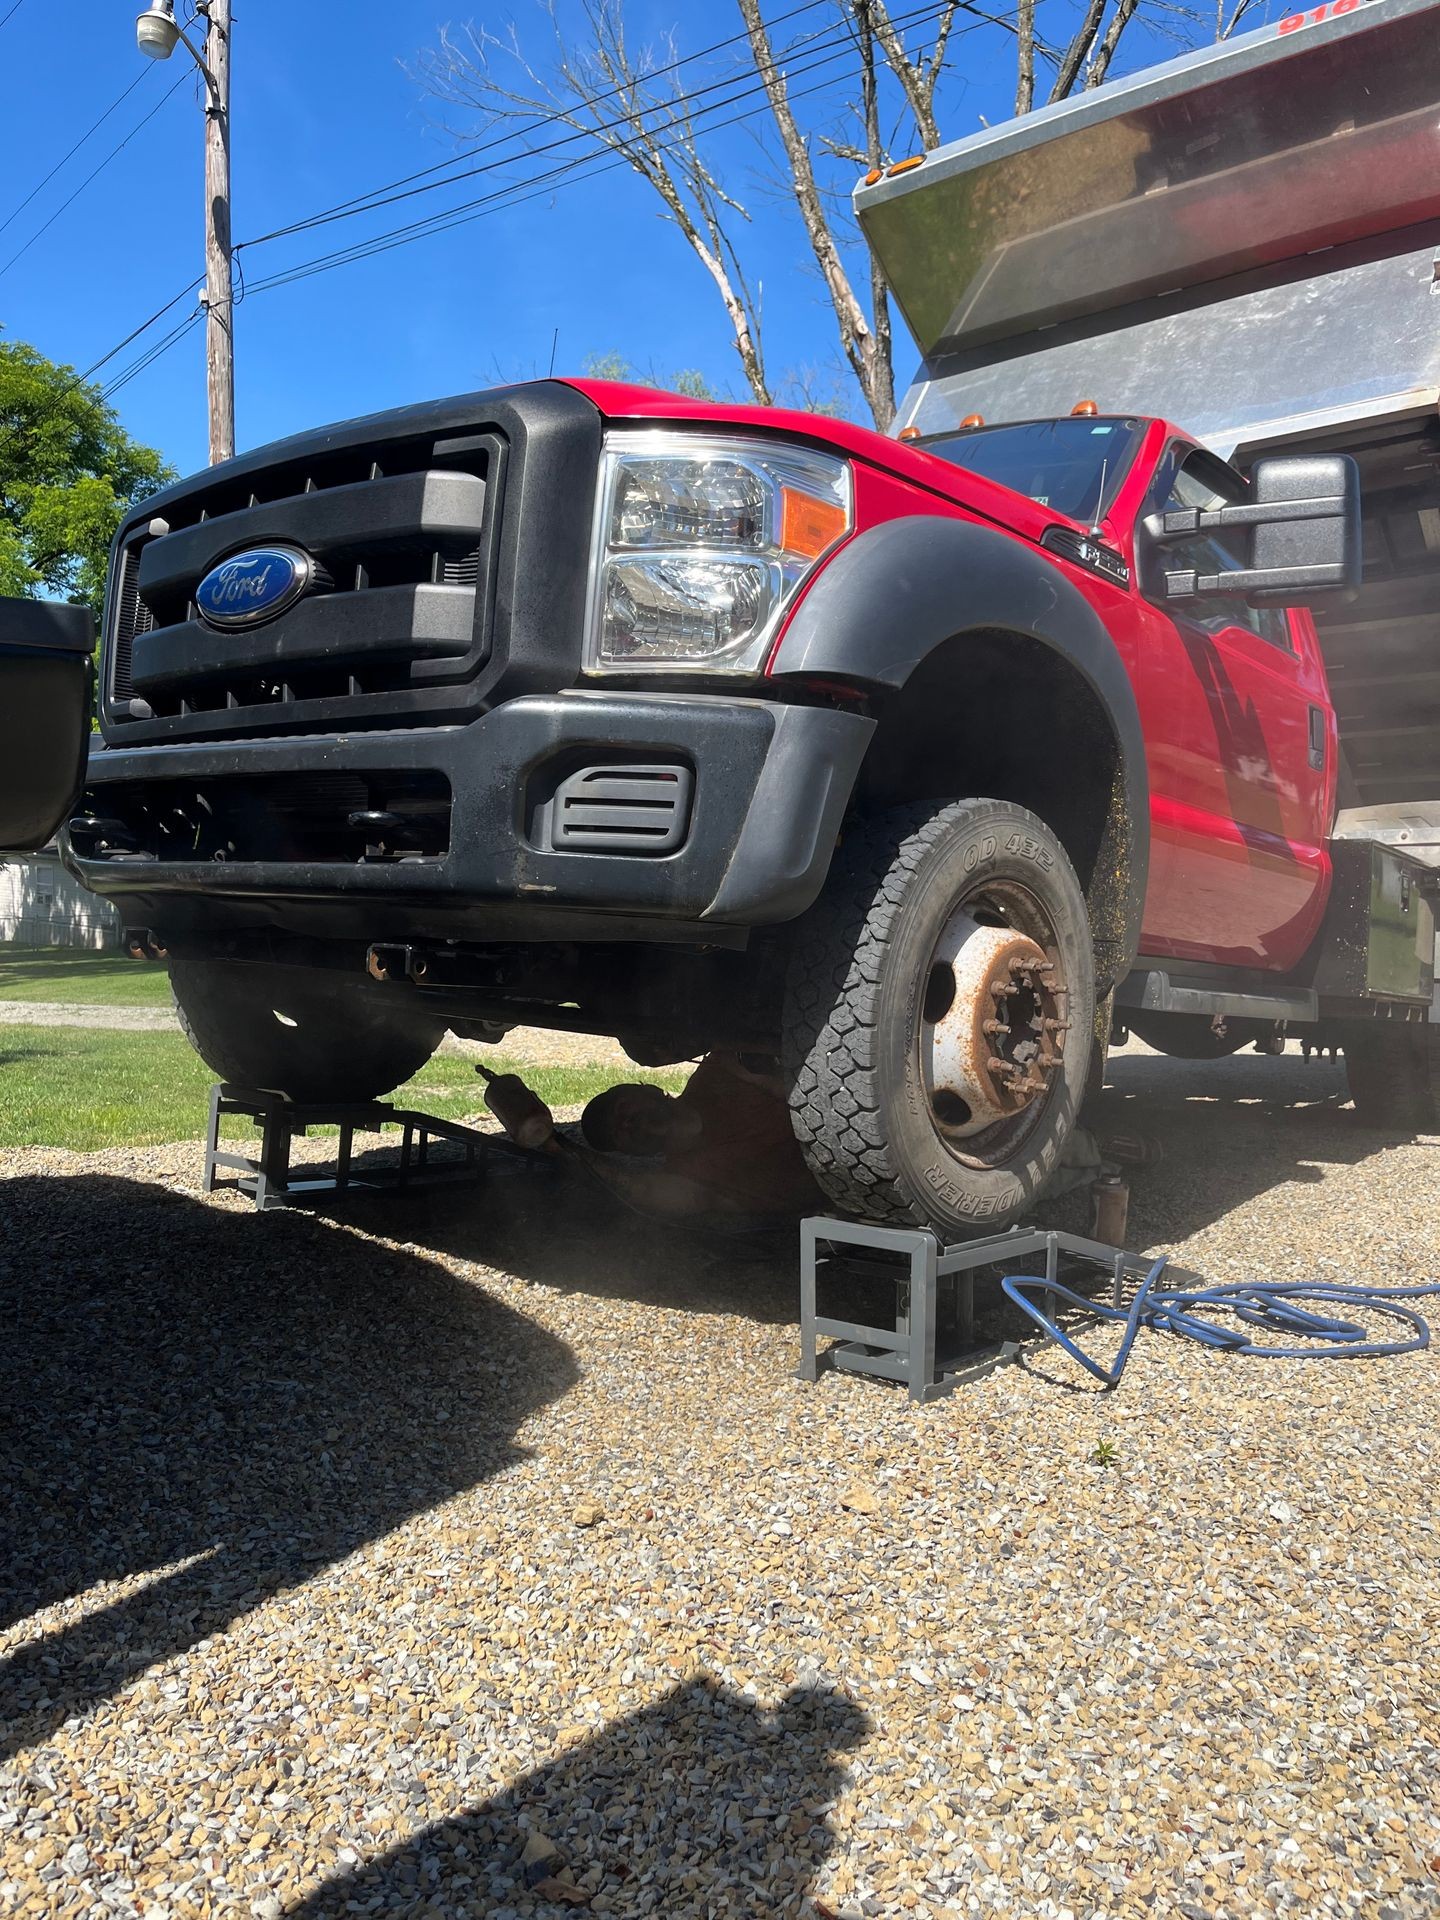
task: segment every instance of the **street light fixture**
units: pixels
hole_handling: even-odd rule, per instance
[[[173,0],[151,0],[151,5],[136,19],[136,38],[139,51],[154,59],[168,59],[181,35],[181,30],[174,17]]]
[[[184,45],[205,78],[212,102],[216,91],[216,81],[211,69],[174,17],[174,0],[151,0],[149,7],[136,17],[136,39],[138,50],[154,60],[166,60],[170,58],[177,43]],[[203,6],[196,10],[204,15],[208,10]]]
[[[231,0],[196,0],[195,12],[206,19],[206,55],[202,56],[175,19],[174,0],[152,0],[135,22],[137,50],[156,61],[170,58],[177,43],[184,44],[206,81],[206,290],[202,300],[207,314],[207,378],[210,454],[212,465],[234,457],[234,411],[232,250],[230,236],[230,146],[229,77]]]

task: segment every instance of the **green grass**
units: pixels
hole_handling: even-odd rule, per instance
[[[123,954],[62,948],[34,949],[0,944],[0,1000],[66,1002],[124,1007],[154,1007],[168,1009],[171,1003],[167,969],[153,962],[139,962]]]
[[[203,1136],[208,1090],[215,1077],[179,1035],[17,1025],[0,1027],[0,1149],[29,1145],[62,1147],[82,1151],[193,1139]],[[489,1063],[500,1071],[516,1071],[552,1107],[581,1103],[618,1080],[653,1080],[675,1092],[685,1083],[684,1070],[651,1074],[632,1068],[593,1066],[528,1068],[524,1061],[502,1056]],[[467,1061],[456,1055],[434,1057],[408,1084],[388,1097],[391,1102],[454,1119],[481,1110],[481,1084]],[[226,1130],[239,1137],[251,1132],[247,1123],[236,1120]]]

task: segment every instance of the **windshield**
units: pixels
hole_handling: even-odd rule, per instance
[[[1064,418],[983,428],[928,437],[918,442],[925,450],[961,468],[969,469],[1086,525],[1104,518],[1126,475],[1143,435],[1143,422],[1129,418]]]

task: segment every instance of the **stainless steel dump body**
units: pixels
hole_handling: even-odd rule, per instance
[[[938,432],[977,412],[991,422],[1063,414],[1084,397],[1105,410],[1168,417],[1236,460],[1304,445],[1348,450],[1360,463],[1365,494],[1366,582],[1356,599],[1319,615],[1345,756],[1342,806],[1365,807],[1365,837],[1399,837],[1440,857],[1440,98],[1440,0],[1340,0],[939,149],[916,169],[857,192],[857,210],[924,356],[896,423]]]

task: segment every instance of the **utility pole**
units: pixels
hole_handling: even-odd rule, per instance
[[[157,61],[170,58],[177,44],[183,45],[205,80],[205,292],[201,299],[207,314],[207,383],[210,457],[212,465],[232,458],[235,452],[232,263],[230,203],[230,92],[231,0],[196,0],[195,13],[207,22],[203,56],[174,18],[174,0],[151,0],[136,21],[136,44],[141,53]]]
[[[206,303],[207,312],[206,341],[210,460],[213,465],[235,456],[233,302],[230,194],[230,62],[231,0],[202,0],[198,9],[208,20],[204,59],[208,70],[205,121]]]

